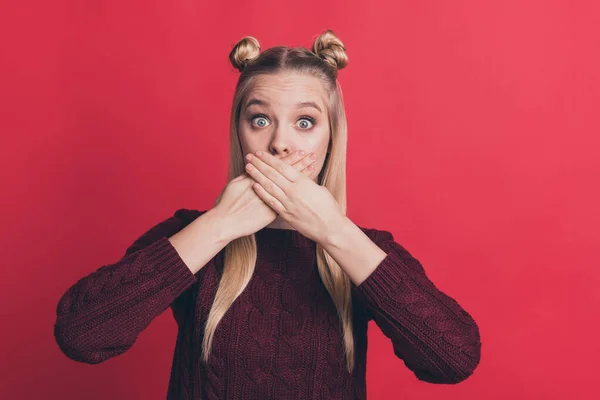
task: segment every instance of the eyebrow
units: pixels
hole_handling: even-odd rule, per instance
[[[304,102],[300,102],[296,104],[295,108],[298,109],[307,107],[311,107],[317,109],[318,111],[322,113],[322,111],[318,104],[312,101],[306,101]],[[251,98],[247,103],[245,108],[247,108],[254,104],[258,105],[269,106],[271,105],[266,101],[259,99],[255,98]]]

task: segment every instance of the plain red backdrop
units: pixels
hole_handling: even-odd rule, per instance
[[[310,46],[316,34],[331,27],[347,45],[349,64],[340,74],[349,124],[348,163],[348,216],[359,225],[389,230],[424,266],[431,279],[475,317],[482,332],[482,360],[474,375],[457,386],[422,383],[394,356],[391,344],[372,321],[367,376],[369,399],[591,399],[598,388],[598,265],[599,188],[600,10],[595,1],[313,1],[294,2],[274,1],[203,2],[199,1],[21,1],[4,2],[0,13],[2,212],[2,284],[1,397],[5,399],[161,399],[165,398],[177,328],[169,311],[156,318],[128,352],[98,365],[75,363],[61,353],[52,336],[57,301],[72,283],[103,265],[115,262],[141,233],[182,207],[208,209],[226,182],[229,110],[237,74],[227,60],[230,49],[244,34],[258,37],[263,49],[279,44]]]

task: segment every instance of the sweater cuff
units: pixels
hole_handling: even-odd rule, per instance
[[[146,255],[147,263],[146,262],[147,269],[141,271],[142,274],[147,273],[157,273],[161,275],[165,281],[170,284],[170,289],[175,297],[187,290],[186,289],[197,281],[196,277],[184,262],[172,244],[167,237],[162,237],[143,250]]]
[[[394,297],[401,283],[406,277],[406,270],[401,257],[395,251],[390,251],[382,261],[375,269],[357,288],[355,289],[371,303],[377,303],[381,299]]]

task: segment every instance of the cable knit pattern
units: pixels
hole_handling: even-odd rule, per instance
[[[209,362],[205,364],[201,359],[204,325],[217,289],[223,266],[224,249],[195,274],[190,271],[168,239],[206,211],[179,209],[171,217],[149,229],[132,244],[118,262],[100,267],[68,288],[58,302],[54,332],[57,343],[66,356],[76,361],[96,364],[127,351],[153,319],[170,307],[178,329],[166,400],[185,399],[366,399],[366,358],[368,321],[373,320],[391,341],[395,354],[421,380],[433,383],[457,383],[471,375],[479,363],[481,348],[479,330],[474,320],[456,301],[437,289],[427,276],[421,264],[386,231],[360,228],[388,255],[359,287],[352,285],[356,366],[352,375],[346,369],[341,323],[334,305],[318,274],[315,251],[316,243],[296,231],[264,228],[256,233],[258,249],[256,268],[248,286],[224,316],[216,330]]]
[[[406,366],[411,369],[420,380],[433,383],[457,383],[469,377],[480,361],[481,344],[478,326],[472,318],[456,301],[439,290],[435,286],[428,278],[421,264],[404,248],[394,240],[392,234],[386,231],[376,231],[373,236],[374,241],[388,254],[375,271],[357,288],[366,300],[369,318],[374,320],[386,336],[391,339],[396,356],[404,360]]]

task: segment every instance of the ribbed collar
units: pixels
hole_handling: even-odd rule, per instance
[[[289,229],[267,228],[265,227],[255,233],[258,242],[259,241],[266,240],[264,241],[275,243],[286,243],[292,247],[307,248],[314,247],[317,243],[303,235],[298,230]]]

